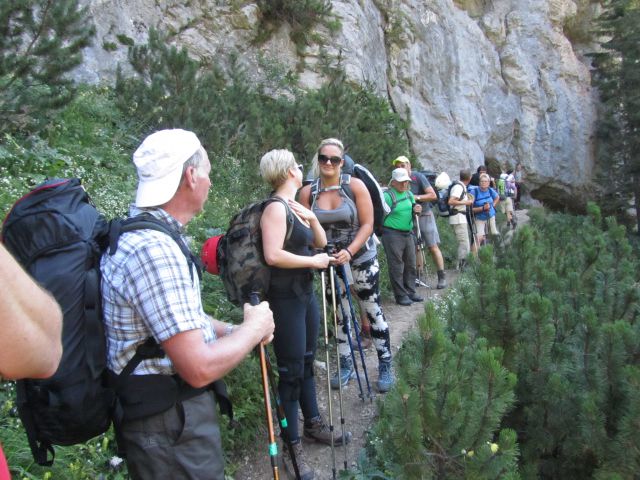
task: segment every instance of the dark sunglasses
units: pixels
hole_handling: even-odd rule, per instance
[[[318,154],[318,159],[319,163],[325,163],[329,162],[333,165],[339,165],[342,160],[342,158],[338,156],[332,156],[330,157],[326,155],[322,154],[320,154],[319,156]]]
[[[303,171],[303,166],[302,164],[298,164],[296,165],[299,170],[302,171]]]

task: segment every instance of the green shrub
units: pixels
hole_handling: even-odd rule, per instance
[[[398,383],[381,403],[380,419],[371,433],[368,448],[374,464],[390,478],[420,479],[425,478],[477,478],[492,479],[517,478],[516,469],[518,452],[515,431],[503,430],[493,438],[502,417],[513,404],[516,378],[501,365],[502,352],[496,348],[489,348],[485,340],[475,340],[462,332],[452,339],[446,333],[433,305],[428,303],[425,316],[418,320],[418,329],[406,338],[395,360]]]
[[[261,15],[255,39],[255,43],[261,43],[265,41],[286,22],[290,28],[290,37],[296,46],[301,55],[306,46],[314,42],[310,35],[314,27],[318,25],[323,25],[332,31],[336,31],[339,27],[339,22],[331,17],[332,6],[330,0],[258,0],[257,4],[260,10]]]
[[[54,2],[43,0],[26,0],[15,2],[4,2],[0,9],[0,24],[2,28],[0,39],[0,132],[33,132],[45,127],[56,111],[71,101],[75,93],[75,87],[68,73],[82,63],[82,49],[89,45],[95,31],[87,15],[88,9],[77,0],[58,0]]]

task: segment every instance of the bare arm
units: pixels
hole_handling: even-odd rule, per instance
[[[232,335],[225,336],[212,343],[205,344],[201,330],[192,330],[179,333],[162,343],[163,348],[173,363],[178,374],[193,387],[198,388],[205,386],[221,378],[238,365],[256,345],[262,341],[271,342],[274,326],[273,315],[266,301],[256,306],[244,305],[244,320],[242,324],[236,327]]]
[[[51,295],[36,284],[7,251],[4,246],[0,245],[0,339],[0,376],[13,379],[20,378],[47,378],[54,374],[58,366],[62,352],[61,336],[62,318],[60,308]]]
[[[430,187],[426,188],[424,192],[415,196],[416,200],[423,202],[435,201],[437,199],[437,195],[434,190],[433,187],[429,186]]]
[[[268,265],[283,268],[327,268],[329,261],[329,256],[324,253],[315,255],[310,257],[301,255],[296,255],[283,249],[286,233],[287,226],[286,211],[285,206],[278,202],[272,202],[265,209],[261,219],[262,241],[265,260]],[[320,240],[324,239],[324,244],[326,244],[326,237],[315,215],[311,214],[322,233]],[[311,212],[305,208],[306,212]],[[314,234],[318,234],[314,229]]]
[[[364,183],[360,180],[352,177],[350,185],[354,195],[360,227],[353,240],[348,247],[348,253],[344,248],[335,255],[338,264],[344,264],[349,262],[352,258],[363,246],[373,232],[374,215],[373,206],[370,195]]]

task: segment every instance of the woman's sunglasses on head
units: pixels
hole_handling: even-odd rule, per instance
[[[329,162],[333,165],[339,165],[342,160],[342,158],[338,156],[333,156],[329,157],[329,156],[322,154],[318,154],[318,159],[319,163],[323,164]]]

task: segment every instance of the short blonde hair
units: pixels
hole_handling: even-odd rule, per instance
[[[485,180],[489,182],[491,180],[489,175],[485,173],[484,173],[479,176],[479,181],[483,181]]]
[[[339,139],[333,138],[328,138],[323,140],[322,140],[315,153],[312,159],[312,163],[311,170],[314,177],[318,177],[319,173],[318,156],[322,148],[329,145],[338,147],[340,150],[340,155],[343,159],[344,155],[344,148],[343,144]]]
[[[289,170],[293,167],[297,168],[297,164],[293,153],[285,149],[273,149],[262,156],[260,163],[260,172],[262,177],[266,181],[275,189],[282,185],[287,180]]]

